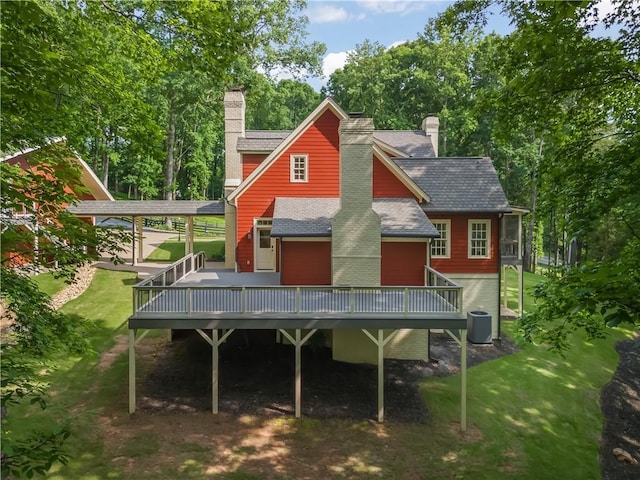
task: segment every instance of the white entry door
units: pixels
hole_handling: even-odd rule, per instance
[[[266,220],[258,220],[255,228],[256,250],[256,254],[255,269],[262,271],[275,271],[276,254],[275,249],[276,240],[270,236],[271,234],[271,221],[268,221],[268,226]]]

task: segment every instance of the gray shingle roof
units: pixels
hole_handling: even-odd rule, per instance
[[[273,151],[284,139],[290,135],[291,131],[281,130],[265,131],[267,130],[249,130],[245,132],[245,136],[238,139],[237,146],[237,151],[248,152],[260,152],[269,153]]]
[[[430,136],[421,130],[406,131],[376,130],[373,136],[380,141],[387,144],[396,149],[399,150],[409,157],[435,157],[435,153],[432,145]]]
[[[276,237],[331,237],[331,220],[340,207],[339,198],[296,198],[276,197],[271,236]],[[381,217],[381,236],[419,238],[438,237],[439,234],[415,200],[402,198],[392,198],[388,199],[373,199],[373,209]]]
[[[168,215],[183,216],[190,216],[223,215],[225,210],[224,201],[188,201],[182,200],[168,201],[164,200],[132,201],[93,201],[89,200],[79,202],[75,205],[68,207],[68,209],[71,213],[82,216],[164,216]]]
[[[411,131],[399,131],[375,130],[374,137],[380,141],[402,152],[409,157],[434,157],[435,155],[431,142],[430,136],[426,135],[424,131],[419,130]],[[237,147],[238,151],[245,152],[257,152],[270,153],[274,150],[290,135],[291,131],[281,130],[274,131],[252,130],[245,131],[245,136],[238,139]]]
[[[467,158],[454,157],[450,158],[417,158],[391,159],[405,172],[430,196],[430,202],[422,206],[426,212],[511,212],[510,208],[499,180],[490,158],[474,157]]]

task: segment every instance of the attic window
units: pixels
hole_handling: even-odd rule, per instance
[[[308,182],[308,155],[296,155],[290,155],[290,181],[293,183],[301,183]]]

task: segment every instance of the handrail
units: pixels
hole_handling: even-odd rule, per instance
[[[150,277],[134,285],[133,294],[133,308],[134,314],[147,303],[154,299],[151,295],[146,299],[146,303],[141,303],[140,295],[136,293],[138,288],[152,287],[154,288],[158,286],[167,287],[174,285],[180,280],[186,277],[188,274],[196,272],[204,268],[206,261],[206,253],[202,251],[195,254],[191,253],[187,255]]]
[[[218,285],[204,286],[152,286],[139,284],[134,287],[135,304],[141,306],[135,310],[133,314],[171,314],[189,316],[193,314],[237,314],[248,315],[269,313],[270,314],[370,314],[375,315],[389,313],[400,315],[410,315],[434,313],[447,314],[461,314],[462,287],[456,286],[343,287],[333,286],[222,286]]]

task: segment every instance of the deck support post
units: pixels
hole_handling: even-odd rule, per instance
[[[460,364],[461,380],[461,431],[466,433],[467,427],[467,329],[461,329],[459,338],[453,331],[447,329],[446,332],[461,348]]]
[[[213,329],[212,332],[212,413],[217,414],[219,410],[219,356],[218,329]]]
[[[377,346],[378,380],[378,393],[377,397],[378,409],[378,422],[384,422],[384,346],[397,334],[398,330],[394,330],[385,338],[383,329],[377,329],[377,338],[372,335],[368,330],[362,329],[363,333]]]
[[[135,413],[136,407],[136,376],[135,353],[136,333],[136,329],[129,329],[128,347],[129,355],[129,407],[128,409],[130,414]]]
[[[290,335],[285,329],[278,329],[295,347],[295,380],[294,384],[295,406],[295,418],[301,418],[301,385],[302,381],[301,360],[301,348],[306,342],[318,329],[313,329],[307,333],[303,338],[302,336],[302,332],[299,328],[295,330],[295,338]]]
[[[210,337],[203,331],[200,329],[195,329],[205,341],[211,345],[212,349],[212,413],[217,414],[219,410],[219,347],[235,329],[229,329],[219,338],[219,329],[212,329],[212,336]]]
[[[462,344],[461,353],[461,432],[467,432],[467,330],[463,329],[461,332],[461,340]]]

